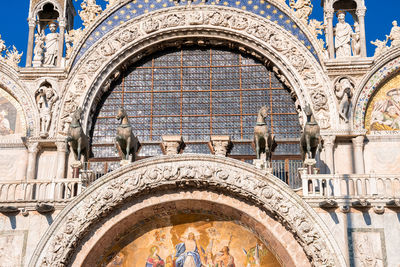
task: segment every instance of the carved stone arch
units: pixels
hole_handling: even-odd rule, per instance
[[[105,9],[101,14],[97,16],[95,20],[88,28],[84,29],[83,35],[75,45],[76,49],[74,49],[69,62],[67,62],[67,67],[68,73],[73,68],[81,51],[85,49],[93,44],[92,40],[96,35],[96,30],[98,30],[105,25],[107,18],[111,18],[121,12],[123,7],[131,4],[132,0],[121,0],[112,6]],[[303,33],[305,37],[310,43],[315,52],[315,56],[321,61],[325,58],[323,49],[322,49],[320,41],[310,28],[294,14],[293,10],[284,2],[281,0],[267,0],[262,3],[267,6],[271,6],[271,4],[288,17],[290,22],[292,22],[299,31]],[[184,6],[179,6],[179,3],[185,4],[190,1],[169,1],[175,3],[181,10]],[[253,12],[257,14],[256,10],[260,7],[258,6],[252,10],[250,8],[248,12]],[[212,1],[206,0],[199,5],[204,5],[205,3],[209,3]],[[230,1],[225,1],[224,5],[230,6]],[[213,8],[217,8],[219,6],[213,4]],[[153,12],[143,15],[146,17]],[[110,27],[108,26],[105,28],[113,28],[115,24]],[[253,1],[249,1],[249,3],[253,3]],[[243,0],[242,3],[246,3]],[[129,17],[135,17],[133,15]],[[140,0],[135,2],[140,2]]]
[[[15,70],[11,67],[4,63],[0,61],[0,88],[3,89],[8,93],[15,98],[22,108],[26,122],[27,133],[26,134],[31,136],[35,136],[39,134],[39,121],[38,119],[39,117],[34,98],[28,90],[26,85],[22,84]]]
[[[96,108],[96,103],[101,95],[101,90],[108,90],[109,81],[112,76],[118,72],[118,68],[128,62],[133,62],[169,43],[187,40],[204,42],[204,40],[233,44],[241,49],[249,51],[263,62],[269,61],[278,68],[282,79],[287,80],[286,84],[293,88],[303,108],[307,103],[314,103],[313,108],[316,113],[316,118],[322,129],[335,128],[338,122],[338,118],[334,94],[331,89],[329,80],[320,64],[305,46],[293,35],[278,26],[273,22],[251,13],[231,8],[208,6],[198,6],[194,9],[171,8],[153,12],[151,16],[142,16],[128,22],[115,29],[93,45],[73,69],[67,82],[62,107],[66,108],[66,99],[76,98],[75,106],[81,106],[84,111],[84,125],[88,130],[90,121],[90,109]],[[58,130],[62,131],[62,120],[68,112],[62,110],[58,123]],[[233,17],[237,18],[233,22],[225,20]]]
[[[125,204],[133,203],[140,197],[162,196],[169,190],[173,192],[221,192],[239,202],[257,207],[260,211],[264,211],[272,218],[279,222],[296,240],[313,266],[346,266],[344,258],[334,238],[316,212],[285,184],[277,178],[246,163],[231,159],[208,155],[183,155],[177,156],[164,156],[142,160],[121,168],[104,176],[89,187],[66,207],[58,216],[46,232],[36,248],[28,266],[49,266],[70,265],[74,263],[71,259],[75,260],[75,249],[90,239],[92,234],[91,230],[105,223]]]
[[[59,2],[58,1],[50,0],[42,0],[37,3],[34,9],[33,11],[32,9],[32,17],[36,17],[40,11],[43,11],[44,6],[47,4],[51,4],[54,6],[55,12],[56,10],[59,14],[59,16],[62,16],[61,12],[63,9]]]
[[[354,130],[365,130],[364,122],[368,104],[376,91],[387,81],[394,76],[399,73],[400,65],[400,48],[396,47],[389,50],[384,54],[375,59],[374,64],[371,69],[363,78],[355,90],[354,97],[352,101],[353,107],[353,122],[352,126]]]

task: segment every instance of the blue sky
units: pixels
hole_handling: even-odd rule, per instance
[[[7,46],[15,45],[19,51],[25,52],[20,66],[24,66],[28,34],[28,25],[27,21],[29,5],[29,0],[20,0],[8,1],[2,0],[3,4],[0,10],[0,33]],[[392,26],[392,20],[398,20],[400,24],[400,0],[365,0],[367,8],[366,19],[367,52],[369,56],[373,55],[375,48],[370,42],[378,39],[385,40],[385,35],[389,33]],[[322,21],[322,9],[320,6],[320,0],[312,0],[314,7],[312,17]],[[78,11],[81,0],[73,0],[73,1]],[[81,21],[77,17],[75,24],[75,28],[80,26]],[[97,0],[98,3],[104,7],[106,3],[102,0]]]

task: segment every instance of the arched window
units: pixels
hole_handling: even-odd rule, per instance
[[[301,130],[293,101],[288,91],[272,71],[256,60],[248,56],[227,50],[212,48],[181,48],[183,49],[167,50],[154,54],[129,67],[118,81],[113,84],[109,92],[103,96],[92,131],[93,152],[96,158],[105,159],[119,156],[113,144],[118,123],[114,116],[121,105],[127,111],[134,133],[143,145],[138,157],[154,156],[162,154],[160,145],[162,135],[182,135],[186,144],[185,153],[210,153],[208,142],[211,135],[230,135],[233,141],[232,157],[248,160],[255,158],[255,154],[252,144],[254,128],[258,111],[263,105],[269,106],[270,114],[267,118],[267,123],[279,142],[274,158],[282,161],[287,158],[296,159],[299,153],[298,140]]]

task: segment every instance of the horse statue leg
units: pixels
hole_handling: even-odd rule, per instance
[[[307,134],[305,137],[306,139],[306,152],[309,159],[313,158],[312,157],[311,148],[311,136]]]
[[[129,160],[130,151],[131,141],[132,138],[130,136],[126,141],[126,152],[125,159],[128,160]]]
[[[82,142],[82,138],[79,138],[77,142],[77,160],[80,161],[81,159],[81,154]]]

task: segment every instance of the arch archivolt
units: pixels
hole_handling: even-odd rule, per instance
[[[372,68],[370,72],[366,74],[356,89],[353,100],[353,130],[364,130],[365,128],[364,121],[365,123],[365,117],[367,110],[368,104],[374,95],[377,90],[387,81],[399,72],[400,66],[400,48],[394,48],[393,50],[383,56],[379,57]],[[396,134],[394,132],[389,134]]]
[[[36,249],[30,262],[29,266],[48,266],[69,265],[76,248],[91,237],[86,234],[93,229],[103,218],[107,221],[115,210],[125,204],[136,200],[142,196],[150,197],[164,195],[169,189],[173,192],[187,192],[191,190],[202,190],[208,192],[222,192],[226,195],[234,198],[237,203],[242,202],[254,206],[270,215],[292,234],[313,266],[346,266],[344,259],[333,237],[314,210],[309,206],[285,184],[275,177],[248,164],[221,157],[201,155],[182,155],[178,156],[166,156],[148,159],[126,166],[104,176],[89,187],[62,211],[45,234]],[[204,195],[197,198],[203,199]]]
[[[62,102],[63,109],[58,119],[58,129],[61,133],[66,130],[65,119],[72,109],[81,106],[84,111],[84,119],[86,128],[90,128],[91,114],[103,92],[108,90],[112,80],[119,75],[119,69],[126,64],[131,64],[144,56],[164,47],[189,43],[205,44],[209,43],[229,45],[248,52],[258,58],[267,65],[272,65],[280,78],[287,85],[296,93],[300,106],[304,107],[307,103],[311,103],[322,129],[335,128],[338,119],[335,98],[329,86],[329,81],[321,66],[307,48],[294,36],[273,22],[251,13],[231,8],[211,6],[183,7],[178,7],[155,11],[151,15],[141,16],[116,28],[91,47],[75,66],[68,80]]]
[[[24,84],[21,84],[17,74],[13,68],[0,61],[0,90],[2,89],[15,98],[17,102],[21,105],[26,122],[26,126],[29,131],[34,131],[29,134],[33,136],[39,133],[39,127],[37,127],[39,124],[39,117],[37,109],[32,97],[30,93]]]

